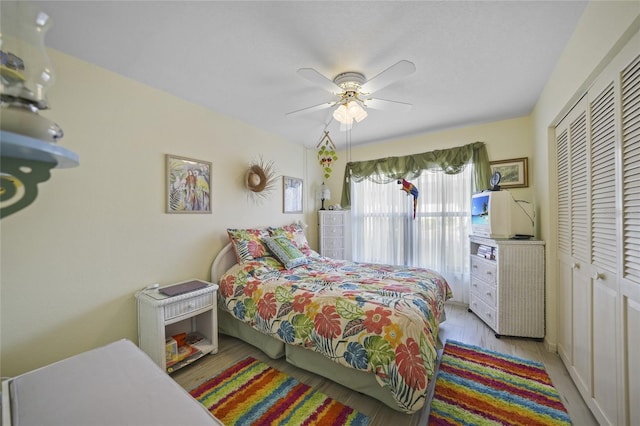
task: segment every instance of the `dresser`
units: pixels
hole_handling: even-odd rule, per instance
[[[318,222],[319,230],[318,236],[319,242],[319,250],[321,255],[329,258],[347,260],[351,260],[350,239],[350,210],[320,210]]]
[[[495,332],[497,338],[502,335],[537,338],[542,339],[545,335],[545,281],[544,242],[537,240],[494,239],[470,236],[470,261],[471,271],[469,311],[473,312]]]

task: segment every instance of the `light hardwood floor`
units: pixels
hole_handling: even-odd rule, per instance
[[[369,416],[372,426],[402,425],[403,426],[426,425],[428,418],[427,410],[411,415],[400,413],[369,397],[360,394],[319,376],[297,368],[285,362],[284,359],[274,360],[252,346],[232,337],[219,335],[219,352],[214,355],[209,355],[189,366],[171,375],[184,389],[189,390],[246,356],[252,356],[285,373],[321,392]],[[495,337],[493,331],[463,306],[448,304],[446,308],[447,320],[441,324],[440,335],[442,342],[451,339],[524,358],[543,362],[552,381],[560,394],[574,425],[597,425],[596,421],[583,401],[558,355],[547,351],[542,343],[529,339],[503,337],[499,339]]]

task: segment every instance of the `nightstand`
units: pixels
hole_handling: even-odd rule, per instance
[[[160,292],[163,287],[146,289],[136,294],[138,309],[138,331],[139,347],[150,356],[153,361],[163,369],[170,373],[191,363],[209,353],[217,353],[218,347],[217,313],[216,300],[218,285],[199,280],[190,280],[208,284],[204,288],[171,297],[167,296]],[[173,360],[167,360],[166,351],[166,339],[183,333],[187,333],[193,354],[177,362]]]

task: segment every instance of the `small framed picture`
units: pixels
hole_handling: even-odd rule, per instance
[[[166,213],[211,213],[211,189],[212,163],[204,161],[166,154]]]
[[[303,180],[298,178],[283,176],[283,213],[303,213]]]
[[[499,186],[503,188],[513,188],[528,187],[528,160],[527,156],[522,158],[510,159],[490,162],[491,173],[500,172],[501,178]]]

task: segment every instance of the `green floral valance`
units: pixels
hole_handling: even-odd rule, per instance
[[[470,144],[459,147],[397,157],[390,157],[372,160],[347,163],[345,170],[341,203],[342,207],[350,207],[350,179],[359,182],[365,179],[369,179],[380,184],[389,183],[402,178],[410,180],[416,178],[424,171],[442,171],[447,174],[457,174],[464,170],[466,164],[473,164],[474,168],[472,179],[472,191],[476,192],[487,188],[490,177],[490,170],[488,156],[484,142],[475,142]]]

